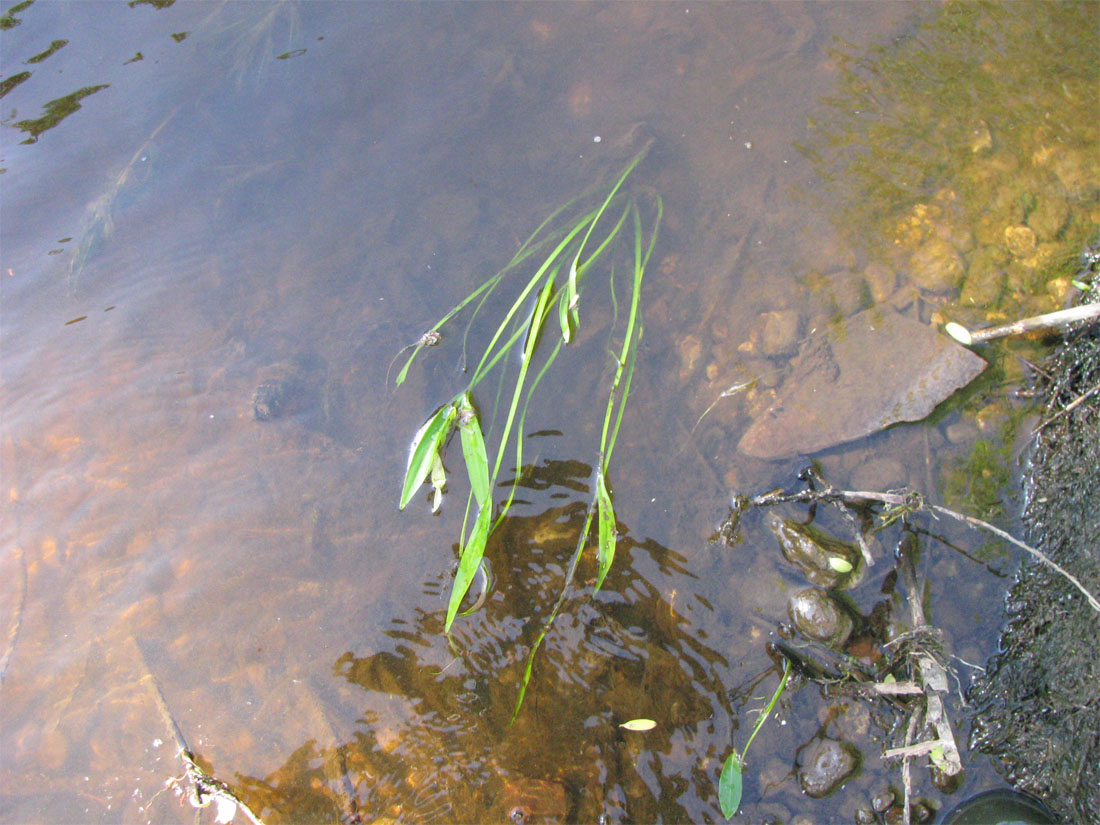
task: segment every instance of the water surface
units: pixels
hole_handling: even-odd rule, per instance
[[[183,769],[150,685],[154,676],[191,750],[268,821],[482,821],[504,787],[532,779],[565,784],[571,821],[718,821],[715,784],[728,747],[744,744],[752,717],[777,680],[763,644],[785,618],[788,591],[801,585],[762,530],[734,549],[711,541],[732,491],[792,483],[798,465],[747,461],[733,451],[746,417],[737,406],[695,421],[735,375],[782,367],[738,350],[761,311],[797,304],[809,322],[829,304],[805,279],[867,264],[867,254],[829,219],[844,205],[800,149],[810,115],[837,86],[836,37],[857,45],[891,44],[934,15],[937,7],[905,4],[582,4],[192,3],[165,6],[59,2],[3,7],[15,24],[4,31],[3,78],[30,73],[5,93],[2,159],[3,588],[0,614],[11,631],[0,712],[0,819],[27,822],[184,821],[192,814],[163,784]],[[504,263],[546,214],[622,163],[639,133],[657,138],[638,180],[665,196],[666,219],[645,295],[646,338],[612,476],[621,540],[616,566],[596,599],[581,583],[547,641],[520,718],[508,725],[525,653],[558,592],[588,491],[607,375],[604,341],[610,310],[590,309],[590,327],[528,418],[528,464],[519,503],[489,550],[496,583],[484,609],[458,622],[450,645],[441,632],[465,493],[457,464],[441,514],[431,515],[427,493],[401,514],[396,507],[410,437],[425,417],[463,385],[456,340],[424,353],[399,391],[385,384],[391,358]],[[851,821],[855,809],[897,776],[870,752],[862,774],[830,801],[809,803],[792,775],[795,750],[818,733],[831,706],[812,685],[792,695],[755,743],[744,808],[747,817]],[[942,422],[902,428],[826,456],[826,470],[842,486],[874,459],[905,468],[879,480],[937,488],[941,466],[977,436],[945,442]],[[975,663],[993,651],[1003,578],[938,545],[932,562],[971,581],[974,609],[937,590],[932,612],[966,638],[959,655]],[[276,416],[257,420],[254,395],[264,384],[288,389]],[[617,724],[641,716],[660,722],[653,734],[626,734]],[[979,760],[967,781],[994,781]]]

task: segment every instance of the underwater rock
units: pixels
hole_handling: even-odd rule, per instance
[[[987,362],[929,326],[893,312],[876,308],[859,313],[809,340],[792,363],[791,372],[773,404],[754,420],[739,442],[738,451],[757,458],[781,459],[810,454],[874,433],[896,422],[921,420],[953,392],[973,380],[985,367]]]
[[[857,547],[829,535],[816,527],[781,518],[771,511],[765,518],[765,523],[775,536],[786,559],[801,570],[813,584],[830,588],[854,586],[862,576],[862,557]]]
[[[558,782],[521,778],[508,782],[495,798],[490,811],[490,821],[520,825],[530,825],[563,821],[570,811],[565,786]]]
[[[807,588],[794,595],[790,600],[788,606],[788,613],[795,628],[805,638],[823,643],[835,650],[841,650],[850,636],[854,627],[854,622],[847,612],[823,590],[819,588]]]
[[[909,266],[909,278],[922,289],[935,293],[946,293],[955,288],[965,275],[966,268],[962,258],[951,243],[938,237],[932,237],[918,248],[912,256]]]
[[[761,353],[768,357],[793,354],[796,350],[801,324],[801,318],[796,310],[788,309],[764,313],[761,319],[762,323],[761,338]]]
[[[854,773],[859,763],[859,754],[855,747],[849,743],[825,738],[816,738],[798,750],[798,776],[803,792],[813,798],[825,797],[836,790],[848,778]]]

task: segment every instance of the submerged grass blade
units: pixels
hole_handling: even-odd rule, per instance
[[[614,447],[625,408],[642,333],[642,324],[639,310],[640,288],[646,266],[654,248],[663,208],[659,196],[656,200],[657,213],[647,245],[643,246],[643,228],[636,210],[633,224],[635,233],[631,305],[624,342],[616,361],[616,369],[605,412],[597,470],[597,489],[588,506],[584,523],[557,599],[528,653],[511,721],[515,720],[522,706],[532,675],[535,658],[565,602],[572,583],[594,519],[599,511],[600,544],[598,551],[601,568],[596,589],[602,584],[613,560],[615,543],[615,517],[610,495],[605,479],[611,453]]]

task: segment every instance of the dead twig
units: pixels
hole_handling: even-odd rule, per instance
[[[177,786],[186,779],[191,784],[188,798],[194,808],[204,808],[214,803],[216,807],[216,823],[230,823],[239,809],[255,825],[264,825],[261,819],[253,813],[247,804],[234,794],[227,784],[206,772],[196,761],[175,719],[169,709],[158,681],[149,667],[142,650],[136,639],[130,637],[137,654],[137,659],[144,671],[141,678],[149,687],[150,693],[177,747],[177,754],[185,766],[184,773],[169,780],[169,786]]]
[[[1034,432],[1037,433],[1061,417],[1071,412],[1084,401],[1089,397],[1100,391],[1100,383],[1085,392],[1079,395],[1072,401],[1056,413],[1043,421],[1035,428]]]
[[[826,485],[823,489],[817,490],[811,488],[790,493],[775,492],[749,498],[748,503],[754,506],[791,502],[811,503],[820,501],[849,503],[876,502],[889,505],[897,510],[882,513],[884,523],[925,510],[961,521],[972,527],[986,531],[1020,548],[1061,575],[1083,594],[1092,608],[1100,614],[1100,601],[1083,585],[1079,579],[1040,551],[987,522],[926,501],[923,496],[913,490],[884,492],[842,490]]]

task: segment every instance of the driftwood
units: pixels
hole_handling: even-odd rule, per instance
[[[1007,324],[971,331],[956,322],[950,322],[945,325],[944,331],[957,341],[967,346],[982,343],[999,338],[1024,334],[1042,329],[1059,328],[1078,322],[1094,323],[1100,319],[1100,304],[1082,304],[1070,308],[1023,319]]]

